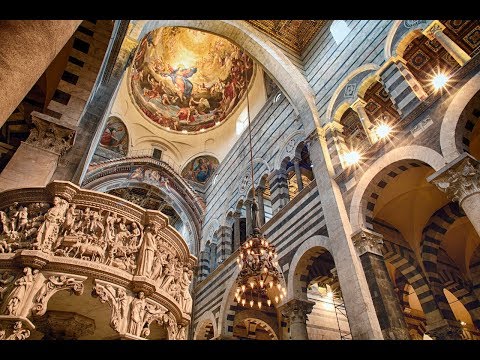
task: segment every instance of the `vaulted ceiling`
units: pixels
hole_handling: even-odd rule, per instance
[[[304,51],[322,27],[326,24],[327,20],[247,20],[247,22],[295,52],[299,55]]]

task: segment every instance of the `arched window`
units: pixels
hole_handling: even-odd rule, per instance
[[[344,20],[334,20],[330,27],[330,31],[337,45],[338,45],[343,41],[350,31],[350,30],[348,26]]]

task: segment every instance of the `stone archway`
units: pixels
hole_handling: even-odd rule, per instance
[[[216,320],[214,315],[211,310],[206,312],[201,316],[198,320],[193,338],[193,340],[209,340],[218,336],[218,330],[216,324]]]
[[[355,189],[350,206],[349,216],[353,233],[367,227],[366,218],[366,207],[364,210],[363,205],[367,190],[371,185],[372,180],[389,166],[402,160],[420,161],[430,166],[436,171],[444,166],[445,162],[442,156],[432,149],[422,146],[413,145],[394,149],[376,161],[366,170]]]

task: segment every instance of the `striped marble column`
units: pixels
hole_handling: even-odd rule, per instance
[[[287,175],[285,171],[279,170],[274,170],[269,176],[268,181],[270,185],[271,201],[272,211],[274,215],[284,206],[289,202],[288,187]]]

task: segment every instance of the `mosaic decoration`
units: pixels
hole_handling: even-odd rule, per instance
[[[109,119],[100,139],[100,146],[109,150],[119,153],[123,155],[127,155],[128,147],[128,135],[127,130],[124,123],[120,120],[116,118]]]
[[[217,159],[211,156],[199,156],[188,163],[182,171],[182,176],[187,179],[193,181],[197,183],[204,184],[210,178],[217,167],[219,163]]]
[[[188,132],[195,132],[213,127],[225,121],[244,97],[254,72],[254,63],[242,50],[225,39],[205,32],[179,27],[165,27],[153,31],[147,34],[140,43],[133,62],[131,74],[131,86],[133,98],[143,113],[151,120],[168,130]]]

